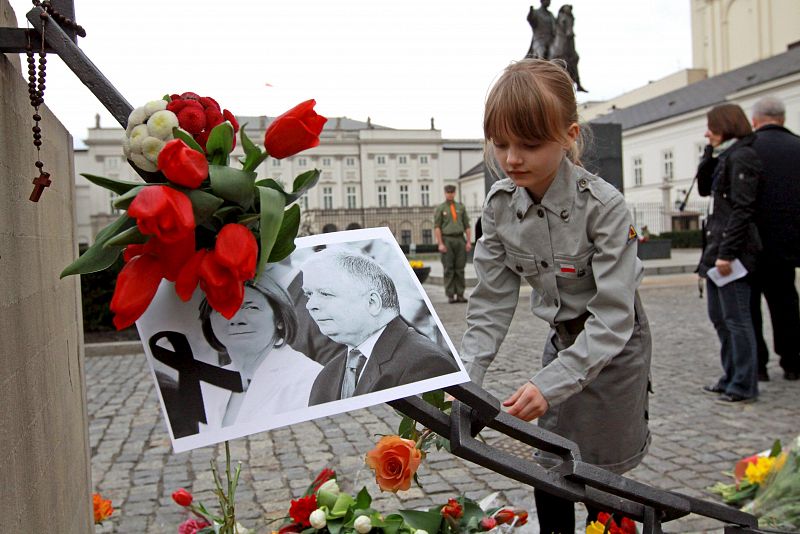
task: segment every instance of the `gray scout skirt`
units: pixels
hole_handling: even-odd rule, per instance
[[[562,403],[549,409],[538,421],[539,426],[575,442],[579,447],[583,461],[593,464],[618,474],[625,473],[638,465],[646,454],[651,438],[648,426],[648,394],[650,387],[651,339],[649,324],[637,292],[635,298],[635,322],[632,335],[622,351],[611,360],[588,386]],[[560,339],[555,331],[551,329],[543,353],[543,367],[547,365],[557,357],[558,352],[574,343],[576,336],[569,339]],[[537,451],[536,460],[545,467],[551,467],[561,461],[549,453]]]

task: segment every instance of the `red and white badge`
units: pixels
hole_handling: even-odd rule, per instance
[[[562,263],[559,264],[559,269],[561,273],[572,273],[572,274],[576,273],[576,268],[574,264]]]

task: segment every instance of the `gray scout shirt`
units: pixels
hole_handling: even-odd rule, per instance
[[[589,311],[584,328],[572,345],[558,352],[558,357],[530,378],[553,408],[584,388],[626,345],[633,333],[635,293],[643,275],[642,262],[637,258],[636,234],[622,196],[613,186],[564,158],[554,181],[539,204],[535,204],[524,188],[518,188],[509,178],[496,182],[487,196],[482,216],[483,234],[475,249],[474,262],[479,283],[470,297],[467,319],[468,328],[463,337],[461,356],[473,381],[481,383],[507,332],[518,301],[521,278],[532,286],[531,311],[554,327],[560,322],[574,319]]]

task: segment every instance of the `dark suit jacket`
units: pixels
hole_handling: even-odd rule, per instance
[[[390,321],[378,339],[356,386],[354,395],[369,393],[458,371],[458,367],[453,357],[438,345],[408,326],[399,316]],[[317,377],[311,391],[309,405],[316,405],[340,399],[341,387],[347,355],[347,350],[338,355],[325,366]]]
[[[764,125],[756,131],[755,140],[752,146],[762,161],[763,171],[760,189],[756,205],[756,221],[764,248],[763,253],[800,267],[800,188],[800,168],[797,163],[800,158],[800,138],[787,129],[777,125]]]

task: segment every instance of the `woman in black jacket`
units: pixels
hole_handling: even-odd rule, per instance
[[[754,220],[755,207],[761,164],[751,145],[753,141],[752,130],[743,110],[736,104],[722,104],[711,109],[707,114],[708,128],[704,136],[710,141],[698,171],[698,191],[701,196],[712,196],[705,232],[705,243],[698,271],[703,278],[714,267],[723,276],[731,274],[731,263],[737,258],[751,274],[755,270],[756,256],[761,247]],[[754,400],[758,394],[756,345],[750,312],[750,274],[719,287],[711,279],[707,279],[708,313],[720,340],[723,375],[716,383],[702,388],[707,392],[719,395],[719,402],[730,404]]]

